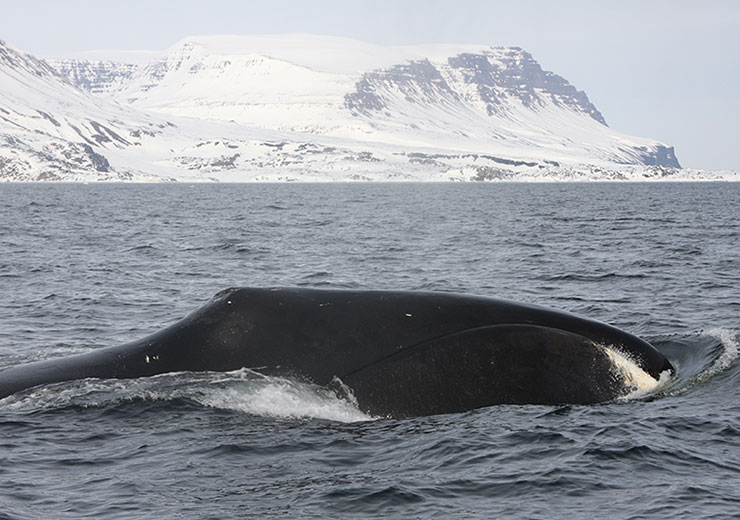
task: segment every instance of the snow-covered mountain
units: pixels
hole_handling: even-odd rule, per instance
[[[679,165],[672,148],[656,140],[625,135],[609,128],[603,116],[584,94],[558,75],[543,70],[530,54],[518,48],[449,45],[384,47],[341,38],[302,36],[228,36],[187,38],[147,63],[126,63],[106,58],[102,52],[93,61],[73,57],[45,62],[0,43],[0,179],[165,179],[242,181],[249,180],[439,180],[660,178],[672,174]]]
[[[44,61],[18,51],[0,41],[0,179],[17,180],[127,179],[131,176],[112,168],[106,156],[108,151],[142,145],[142,135],[156,137],[168,124],[156,117],[133,113],[128,109],[88,94],[70,82]]]

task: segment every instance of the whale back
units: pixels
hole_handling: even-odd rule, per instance
[[[273,288],[241,288],[222,291],[201,308],[155,334],[121,346],[98,349],[86,354],[48,360],[0,370],[0,398],[37,385],[86,378],[133,378],[178,371],[227,371],[247,368],[270,375],[295,377],[321,385],[330,385],[336,378],[363,395],[369,395],[367,410],[385,410],[393,414],[411,414],[414,409],[427,410],[422,405],[373,406],[383,400],[377,395],[400,384],[407,390],[396,388],[399,395],[411,388],[427,388],[426,395],[466,382],[459,395],[469,396],[455,404],[428,405],[428,409],[457,410],[499,403],[559,403],[596,402],[619,397],[625,389],[613,380],[602,347],[620,351],[656,380],[664,370],[672,370],[671,363],[647,342],[609,325],[550,309],[501,300],[444,293]],[[540,388],[549,388],[547,400],[539,394]],[[516,385],[523,387],[517,394],[511,394]]]

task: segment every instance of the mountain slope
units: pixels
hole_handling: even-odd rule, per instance
[[[107,179],[120,177],[111,168],[105,155],[106,150],[125,148],[141,144],[140,139],[143,134],[156,136],[167,124],[149,116],[134,114],[129,110],[86,93],[66,79],[44,61],[18,51],[0,41],[0,171],[3,177],[18,180],[57,180],[75,178]]]
[[[429,142],[452,141],[456,148],[486,150],[509,157],[522,159],[544,157],[563,162],[577,162],[587,158],[621,164],[657,165],[679,167],[673,149],[657,141],[626,136],[609,128],[600,112],[590,102],[584,92],[578,90],[561,77],[541,69],[529,54],[517,48],[492,48],[478,54],[463,53],[438,63],[422,60],[364,74],[352,93],[345,95],[345,106],[355,115],[373,122],[375,128],[386,130],[401,125],[418,133],[430,133]]]

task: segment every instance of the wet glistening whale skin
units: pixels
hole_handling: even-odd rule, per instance
[[[656,381],[664,371],[674,372],[671,363],[649,343],[611,326],[563,312],[496,299],[430,292],[333,290],[286,288],[239,288],[222,291],[200,309],[172,325],[144,339],[75,356],[56,358],[0,370],[0,399],[38,385],[87,378],[133,378],[178,371],[230,371],[245,367],[265,374],[292,377],[353,394],[361,410],[374,415],[404,417],[464,411],[496,404],[586,404],[610,401],[626,394],[631,389],[614,363],[613,351],[625,355]]]

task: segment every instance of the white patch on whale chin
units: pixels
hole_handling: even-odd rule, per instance
[[[641,398],[654,392],[668,383],[671,378],[670,371],[665,371],[661,373],[659,379],[655,379],[645,371],[635,362],[633,358],[618,349],[607,346],[603,346],[604,351],[611,361],[616,372],[622,379],[629,392],[620,398],[628,400]]]

